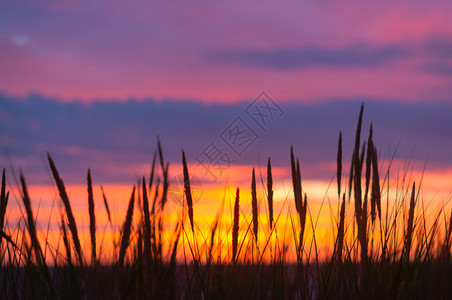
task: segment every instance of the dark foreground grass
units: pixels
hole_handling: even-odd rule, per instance
[[[112,240],[111,260],[102,260],[102,246],[96,246],[96,223],[91,175],[88,169],[87,205],[89,212],[90,253],[82,249],[75,220],[65,186],[50,155],[48,160],[61,200],[61,233],[57,245],[49,245],[49,241],[38,237],[25,177],[21,175],[20,199],[24,209],[22,221],[17,224],[8,224],[6,220],[9,195],[3,169],[0,199],[0,299],[109,299],[113,298],[206,299],[452,299],[452,270],[451,251],[452,213],[442,208],[435,212],[433,220],[419,195],[419,184],[403,182],[394,199],[389,199],[389,169],[382,180],[377,149],[373,143],[373,133],[371,124],[367,141],[361,142],[363,111],[361,106],[355,138],[348,182],[342,182],[342,133],[339,134],[337,161],[338,212],[331,209],[331,226],[334,232],[334,248],[325,257],[316,238],[316,224],[310,212],[308,196],[302,185],[300,163],[291,148],[290,157],[293,188],[288,200],[295,209],[287,224],[292,230],[295,256],[287,255],[288,247],[278,233],[279,212],[273,208],[273,180],[270,158],[267,165],[266,201],[258,202],[255,169],[251,170],[252,217],[248,218],[240,208],[240,188],[236,189],[232,221],[225,225],[221,207],[211,226],[209,235],[198,234],[190,182],[190,176],[184,151],[182,155],[185,194],[182,211],[169,239],[164,237],[165,215],[169,184],[168,177],[169,162],[164,161],[162,147],[158,140],[158,155],[161,178],[156,173],[157,151],[154,155],[149,180],[142,176],[137,186],[131,187],[131,192],[118,240]],[[268,207],[268,228],[259,222],[259,216],[264,210],[259,205]],[[108,199],[102,188],[103,202],[112,228]],[[353,217],[345,213],[347,206],[353,207]],[[382,201],[386,194],[385,208]],[[307,238],[308,230],[313,238]]]

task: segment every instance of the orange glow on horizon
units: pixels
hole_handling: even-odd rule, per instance
[[[230,261],[233,208],[236,186],[214,183],[204,183],[194,203],[195,229],[195,243],[199,250],[199,259],[205,259],[208,252],[212,230],[217,214],[221,216],[214,239],[221,247],[213,249],[214,257],[220,256],[222,260]],[[274,183],[274,217],[277,234],[270,232],[268,221],[268,211],[266,187],[258,183],[259,229],[258,248],[264,259],[269,259],[272,252],[262,251],[273,247],[276,242],[287,247],[287,258],[291,261],[297,260],[294,251],[297,237],[298,219],[294,205],[291,179],[287,177],[288,170],[275,168]],[[308,196],[308,209],[304,244],[312,246],[314,226],[316,242],[323,255],[331,255],[336,232],[339,205],[335,178],[333,182],[307,180],[303,180],[303,190]],[[115,185],[108,184],[103,185],[111,213],[112,223],[109,223],[100,188],[94,185],[94,192],[97,233],[97,248],[102,244],[101,259],[107,261],[115,257],[119,236],[132,189],[131,185]],[[48,251],[64,259],[64,254],[60,230],[63,208],[56,187],[45,185],[29,185],[29,191],[41,241],[48,240]],[[163,217],[163,227],[164,255],[168,254],[175,235],[174,229],[183,216],[185,232],[181,237],[180,245],[185,245],[185,255],[182,246],[178,253],[178,259],[191,258],[190,248],[194,243],[186,211],[184,211],[185,199],[182,186],[176,184],[170,189]],[[420,198],[422,205],[433,209],[427,217],[431,223],[437,211],[444,205],[447,213],[450,206],[451,193],[449,183],[452,179],[452,170],[437,172],[424,172]],[[244,260],[255,259],[258,252],[253,241],[252,226],[251,190],[250,184],[240,184],[240,229],[239,240],[242,246],[240,257]],[[89,222],[87,196],[87,189],[85,185],[68,185],[66,188],[77,224],[84,254],[88,257],[90,253]],[[388,194],[392,204],[393,198],[398,201],[409,196],[411,180],[421,178],[422,172],[413,172],[403,186],[401,178],[393,178],[386,184],[381,183],[383,215],[386,210],[386,198]],[[7,212],[7,232],[17,233],[16,224],[23,221],[22,204],[20,198],[10,202]],[[231,173],[237,178],[230,177],[230,182],[242,182],[250,178],[249,166],[232,167]],[[353,202],[346,205],[346,212],[348,234],[352,234],[354,209]],[[133,221],[137,225],[141,219],[140,205],[136,202]],[[136,242],[137,237],[135,233],[132,237],[131,248]],[[150,194],[151,202],[155,191],[154,187]],[[49,263],[53,263],[53,257],[49,256]],[[129,254],[135,250],[129,249]]]

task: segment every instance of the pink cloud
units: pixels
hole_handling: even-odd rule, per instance
[[[422,2],[382,3],[349,2],[338,4],[296,2],[286,6],[269,3],[204,3],[200,5],[181,5],[141,3],[134,5],[117,3],[106,5],[78,1],[67,4],[52,1],[42,5],[32,3],[7,5],[2,13],[14,16],[6,19],[4,28],[0,36],[0,76],[5,79],[0,82],[0,91],[11,95],[24,95],[33,92],[69,99],[116,98],[141,97],[198,99],[208,102],[212,100],[226,102],[252,97],[264,89],[282,100],[300,98],[309,99],[367,97],[406,100],[418,100],[427,98],[434,93],[434,98],[446,99],[450,97],[450,77],[434,70],[446,70],[451,61],[431,59],[423,44],[433,39],[449,39],[451,25],[448,2],[437,1],[427,4]],[[407,47],[410,54],[376,66],[363,66],[359,68],[347,66],[335,67],[326,65],[294,70],[275,70],[250,66],[246,64],[236,65],[221,64],[208,59],[207,53],[216,49],[225,51],[247,49],[259,51],[278,51],[282,49],[298,49],[308,47],[330,51],[349,48],[358,43],[363,43],[377,48],[397,46]],[[14,37],[27,37],[27,43],[14,43]]]

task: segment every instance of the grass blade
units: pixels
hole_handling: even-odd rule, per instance
[[[253,230],[254,235],[256,243],[257,243],[258,237],[258,205],[257,200],[256,183],[255,174],[255,170],[253,167],[252,176],[251,192],[252,196],[252,202]]]
[[[88,201],[89,213],[90,227],[91,249],[91,258],[92,264],[93,266],[96,262],[97,258],[96,253],[96,227],[95,210],[92,186],[92,181],[90,169],[88,169],[87,179],[88,185]]]
[[[48,159],[52,172],[54,178],[61,198],[63,202],[68,220],[69,224],[69,228],[71,232],[77,256],[78,261],[80,266],[84,265],[83,261],[83,257],[79,238],[75,219],[73,215],[72,210],[69,199],[67,195],[63,180],[61,179],[56,167],[49,153],[47,153]]]
[[[29,234],[33,249],[34,250],[37,263],[41,266],[45,263],[41,248],[37,236],[34,218],[28,193],[24,176],[21,173],[20,177],[22,188],[23,195],[22,196],[23,201],[27,216],[27,222]]]
[[[414,220],[415,200],[415,182],[413,182],[412,190],[411,194],[409,210],[407,229],[405,237],[405,244],[404,249],[405,259],[408,263],[410,254],[412,240],[413,226]]]
[[[107,199],[102,185],[101,186],[101,190],[103,198],[104,205],[107,213],[108,219],[111,225],[111,216],[109,207]]]
[[[232,238],[233,256],[232,258],[233,264],[236,264],[237,258],[238,235],[239,231],[239,209],[240,211],[239,204],[239,200],[240,198],[239,193],[239,189],[237,186],[234,208],[233,224],[232,233]]]
[[[293,151],[293,147],[291,147],[291,163],[292,179],[294,196],[294,200],[296,209],[299,215],[301,213],[302,205],[302,195],[301,184],[299,184],[300,180],[302,180],[298,178],[299,173],[299,169],[295,163],[295,160]]]
[[[121,240],[119,256],[118,263],[119,265],[123,265],[125,254],[127,249],[129,245],[129,241],[131,230],[132,220],[134,207],[135,197],[135,187],[134,185],[131,197],[129,201],[126,217],[123,227],[122,232],[122,236]]]
[[[154,153],[153,160],[151,170],[149,182],[149,191],[151,191],[153,183],[154,177],[155,165],[156,161],[156,157],[157,153],[155,151]]]
[[[372,190],[371,201],[375,204],[379,219],[381,220],[381,195],[379,179],[378,162],[378,157],[377,150],[374,145],[373,147],[372,154]]]
[[[6,182],[5,169],[3,169],[2,176],[1,190],[0,197],[0,231],[3,232],[5,216],[6,215],[6,211],[9,195],[9,191],[7,195],[6,192]],[[1,237],[0,239],[0,246],[1,244]]]
[[[344,238],[345,232],[344,233],[345,223],[345,194],[344,192],[343,196],[340,213],[340,221],[338,231],[338,239],[337,246],[338,261],[341,262],[342,260],[342,254],[344,242]]]
[[[182,151],[183,167],[184,178],[184,182],[185,196],[186,196],[188,209],[189,219],[191,226],[192,231],[194,231],[193,209],[193,201],[191,191],[190,181],[187,164],[184,151]]]
[[[267,173],[267,189],[268,193],[267,196],[269,212],[269,225],[271,231],[273,227],[273,186],[272,171],[270,158],[268,158]]]
[[[151,245],[150,243],[151,239],[151,226],[149,210],[149,204],[146,187],[145,179],[143,176],[142,181],[142,188],[143,200],[144,222],[145,226],[144,235],[144,244],[145,248],[144,251],[146,262],[147,263],[151,262],[150,261],[151,255],[150,257]]]
[[[338,146],[337,159],[337,175],[336,173],[337,181],[338,197],[340,200],[341,189],[341,185],[342,167],[342,134],[340,131],[339,136]]]
[[[63,214],[61,217],[61,228],[63,236],[63,241],[66,251],[66,255],[67,261],[69,265],[72,265],[72,258],[70,244],[67,235],[66,223]]]

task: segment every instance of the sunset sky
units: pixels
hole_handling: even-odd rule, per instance
[[[0,168],[22,170],[30,183],[36,186],[52,184],[46,160],[46,151],[52,154],[65,182],[77,185],[84,184],[88,167],[92,169],[94,184],[133,185],[142,174],[148,176],[158,134],[161,140],[165,157],[169,161],[172,182],[176,184],[181,171],[181,149],[185,150],[192,171],[206,189],[226,183],[249,188],[252,168],[256,167],[265,179],[266,158],[271,157],[277,174],[275,181],[288,194],[290,190],[289,151],[292,144],[302,166],[302,177],[317,199],[322,198],[335,173],[337,142],[340,129],[344,139],[344,164],[349,162],[360,105],[364,102],[363,140],[367,138],[370,122],[373,122],[374,136],[383,166],[394,156],[394,174],[408,167],[413,180],[419,181],[425,165],[425,190],[441,202],[449,199],[452,191],[452,9],[451,1],[289,1],[285,3],[270,1],[181,2],[121,1],[2,1],[0,7]],[[208,151],[218,150],[217,158],[228,158],[227,168],[216,175],[204,168]],[[234,128],[246,128],[248,135],[232,142],[230,134]],[[323,190],[316,189],[318,181],[326,184]],[[256,108],[266,116],[254,114]]]
[[[291,1],[284,4],[273,2],[228,1],[223,3],[199,1],[186,3],[139,1],[132,4],[120,1],[3,1],[0,13],[0,77],[0,89],[8,95],[25,96],[32,92],[54,97],[60,100],[122,100],[151,97],[160,100],[170,98],[179,101],[190,99],[207,103],[217,102],[230,103],[253,98],[263,89],[281,101],[291,100],[314,102],[336,99],[374,98],[409,102],[416,101],[451,100],[451,5],[449,1],[380,1],[376,3],[365,1]]]

